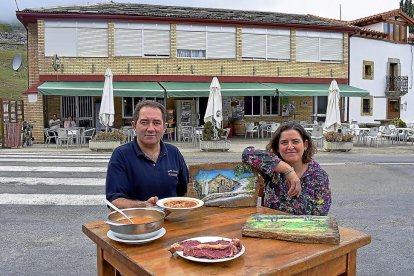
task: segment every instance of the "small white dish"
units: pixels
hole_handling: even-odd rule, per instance
[[[195,209],[200,207],[204,205],[204,202],[201,200],[196,198],[186,197],[168,197],[170,198],[165,198],[161,199],[156,202],[157,206],[170,211],[187,211]],[[172,201],[188,201],[193,203],[193,206],[189,207],[171,207],[164,205],[167,203]]]
[[[195,258],[197,257],[187,256],[183,256],[183,251],[176,251],[176,254],[185,259],[197,262],[210,263],[215,263],[229,261],[237,258],[241,256],[245,251],[245,248],[242,244],[242,247],[239,253],[238,253],[232,257],[219,259]],[[229,241],[232,239],[214,236],[205,236],[201,237],[191,238],[183,241],[196,240],[203,243],[203,242],[207,242],[221,240]]]
[[[149,242],[160,238],[166,234],[166,230],[165,228],[161,228],[159,231],[159,233],[157,235],[147,239],[140,239],[134,240],[122,239],[116,236],[113,231],[109,230],[107,233],[107,237],[115,241],[124,243],[129,244],[141,244]]]

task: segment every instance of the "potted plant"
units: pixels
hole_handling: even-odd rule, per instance
[[[217,136],[215,139],[213,123],[209,122],[207,122],[204,124],[202,140],[200,142],[200,149],[203,151],[215,150],[228,151],[230,148],[230,141],[226,139],[221,139],[224,132],[224,130],[222,129],[217,129]]]
[[[114,131],[106,132],[100,132],[95,135],[89,142],[89,149],[94,150],[113,150],[120,145],[125,142],[126,136],[123,132],[116,130],[112,130]]]
[[[339,150],[344,151],[350,151],[353,147],[353,135],[349,133],[343,134],[339,132],[331,131],[330,132],[326,132],[324,135],[324,141],[323,146],[325,151]]]

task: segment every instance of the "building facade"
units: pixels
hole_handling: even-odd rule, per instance
[[[385,122],[395,118],[400,118],[409,125],[414,126],[414,118],[413,71],[414,49],[408,35],[408,27],[414,24],[414,20],[400,10],[394,10],[349,22],[359,29],[350,39],[350,75],[349,80],[350,84],[370,91],[369,97],[349,98],[349,119],[363,123]]]
[[[348,58],[349,40],[356,28],[307,15],[213,9],[111,3],[94,5],[22,10],[16,13],[17,17],[27,28],[28,40],[29,87],[24,96],[26,118],[35,122],[34,134],[37,141],[43,141],[43,130],[52,114],[57,113],[62,119],[72,115],[80,126],[99,127],[98,116],[105,71],[109,67],[114,75],[115,117],[114,127],[118,128],[131,122],[134,105],[142,99],[154,99],[165,104],[171,115],[171,124],[202,124],[211,80],[217,76],[222,86],[224,125],[242,118],[246,121],[274,121],[279,122],[289,120],[305,121],[324,120],[329,83],[334,79],[338,82],[342,93],[341,107],[343,114],[347,114],[345,98],[367,96],[368,91],[349,85]]]

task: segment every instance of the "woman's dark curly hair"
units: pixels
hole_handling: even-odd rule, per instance
[[[284,131],[291,130],[296,130],[300,135],[303,141],[303,142],[308,141],[308,146],[303,155],[302,158],[303,163],[309,163],[316,151],[316,149],[313,143],[310,135],[299,123],[293,122],[286,122],[281,124],[281,125],[276,131],[273,135],[269,143],[266,147],[266,150],[275,154],[281,159],[283,160],[279,152],[279,143],[281,135]]]

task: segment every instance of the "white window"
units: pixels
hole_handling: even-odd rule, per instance
[[[178,24],[176,33],[177,41],[177,57],[182,58],[191,58],[214,59],[227,59],[236,57],[236,35],[234,27],[221,27],[198,25],[188,25]]]
[[[244,97],[244,114],[247,116],[259,116],[274,115],[278,115],[279,113],[279,97],[269,96],[248,96]]]
[[[121,117],[126,118],[132,118],[133,116],[133,114],[136,104],[144,100],[151,100],[156,101],[164,105],[164,100],[163,98],[145,97],[123,97],[122,114],[123,116]]]
[[[290,31],[288,30],[261,29],[255,28],[243,28],[242,33],[242,58],[245,59],[273,60],[279,60],[286,61],[290,60]]]
[[[333,62],[337,63],[343,61],[343,37],[342,33],[309,32],[305,31],[296,31],[296,43],[297,47],[296,52],[296,60],[303,62]]]
[[[153,24],[131,23],[115,23],[115,56],[128,56],[151,57],[170,57],[170,24]]]
[[[45,23],[45,56],[52,56],[55,54],[62,56],[75,57],[79,56],[84,57],[108,57],[108,26],[107,22],[97,22],[77,21],[73,22],[59,21],[51,21],[47,20]]]

